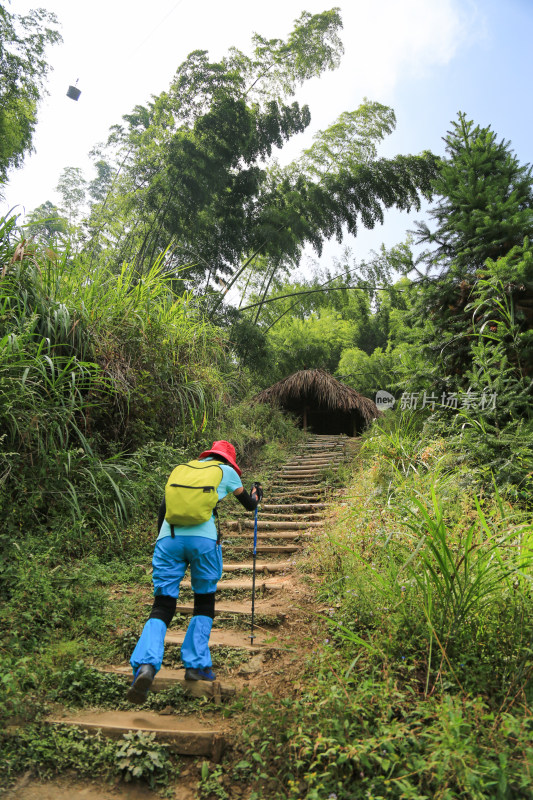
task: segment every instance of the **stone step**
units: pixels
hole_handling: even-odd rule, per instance
[[[311,490],[315,493],[314,498],[318,495],[319,492],[324,492],[330,487],[321,482],[314,482],[286,479],[288,480],[283,480],[279,479],[276,483],[266,489],[268,499],[273,501],[278,494],[296,494],[301,497],[298,492],[306,490]]]
[[[293,504],[290,506],[293,511],[297,513],[301,513],[312,512],[326,509],[327,505],[324,503],[309,503],[305,504]],[[259,513],[263,512],[268,513],[280,512],[286,509],[286,506],[282,504],[268,504],[260,507]]]
[[[321,443],[326,442],[341,443],[341,444],[348,440],[348,436],[343,436],[331,434],[330,435],[326,434],[310,434],[309,438],[308,438],[306,443],[312,443],[316,442]]]
[[[304,512],[280,513],[266,512],[262,509],[261,514],[261,519],[265,521],[290,521],[303,520],[315,522],[319,522],[323,519],[323,515],[319,513]]]
[[[241,590],[252,591],[253,585],[252,580],[236,580],[232,579],[226,580],[223,579],[218,582],[217,588],[217,592],[232,591]],[[256,592],[276,592],[283,591],[289,587],[289,581],[282,582],[273,580],[271,581],[256,578],[255,586]],[[190,580],[182,580],[180,586],[183,589],[192,589]]]
[[[269,649],[278,649],[278,646],[274,644],[268,644],[264,634],[256,635],[254,632],[254,645],[250,644],[250,634],[237,630],[226,630],[213,628],[209,638],[209,648],[215,648],[226,647],[239,649],[255,653]],[[186,631],[169,629],[166,633],[165,638],[165,644],[182,645]],[[187,685],[196,682],[190,681],[183,681]],[[184,671],[181,671],[184,677]]]
[[[295,490],[293,487],[291,494],[302,495],[312,495],[323,492],[326,488],[322,486],[316,487],[303,487],[300,489]],[[270,496],[267,501],[270,500]]]
[[[353,437],[348,437],[348,435],[344,433],[338,434],[320,434],[310,431],[307,435],[308,439],[316,439],[320,440],[327,439],[339,441],[344,441]]]
[[[270,488],[290,482],[292,483],[296,482],[301,483],[302,486],[306,488],[313,488],[313,486],[321,486],[323,483],[322,479],[318,479],[316,475],[302,476],[297,476],[290,474],[287,475],[279,473],[274,480],[272,484],[269,485]]]
[[[289,463],[282,468],[285,471],[296,469],[313,469],[318,470],[333,466],[339,466],[343,464],[345,460],[338,458],[340,459],[329,459],[313,460],[297,461]]]
[[[298,481],[307,487],[310,484],[320,484],[323,482],[319,472],[302,474],[288,473],[279,472],[276,476],[271,485],[272,486],[276,485],[282,482],[293,481]]]
[[[326,490],[326,488],[323,484],[312,486],[296,486],[279,485],[279,480],[278,482],[273,484],[267,496],[266,503],[275,503],[277,494],[281,494],[285,495],[289,494],[293,497],[304,497],[303,501],[299,500],[295,502],[307,502],[314,501],[315,496],[322,496]]]
[[[341,465],[344,461],[344,459],[340,457],[319,458],[311,459],[306,458],[296,459],[292,462],[288,462],[281,468],[282,470],[299,469],[311,469],[320,470],[327,466],[335,465],[336,466]]]
[[[302,549],[298,546],[284,545],[257,545],[257,553],[267,554],[272,553],[289,554],[298,552]],[[234,545],[227,545],[228,549],[231,549],[232,552],[245,552],[250,553],[252,549],[252,546]]]
[[[251,601],[245,602],[233,602],[229,601],[219,602],[217,600],[215,606],[215,618],[221,616],[233,615],[237,617],[246,617],[251,616]],[[261,601],[255,603],[255,611],[256,615],[264,617],[271,617],[281,622],[286,619],[286,613],[267,603]],[[186,615],[192,615],[194,607],[192,603],[177,603],[176,612]]]
[[[307,464],[302,463],[288,464],[283,466],[280,470],[281,474],[296,472],[303,472],[315,474],[319,474],[324,469],[331,465],[331,461],[326,461],[323,463],[317,464],[313,463]]]
[[[311,447],[344,447],[346,443],[346,440],[332,439],[316,439],[312,440],[309,440],[300,446],[304,448]]]
[[[297,476],[305,479],[314,478],[318,481],[322,480],[326,470],[337,470],[337,465],[325,464],[318,468],[309,469],[308,471],[297,468],[280,472],[276,474],[275,478],[272,480],[284,479],[288,476],[298,475]]]
[[[299,458],[282,466],[281,470],[298,469],[314,469],[318,470],[331,465],[339,465],[343,463],[344,459],[341,457],[323,457],[319,458]]]
[[[48,724],[55,725],[77,726],[93,732],[101,730],[103,735],[117,738],[130,731],[141,731],[155,734],[156,739],[166,742],[174,752],[184,755],[208,756],[215,762],[219,761],[223,753],[225,745],[225,727],[219,720],[210,725],[198,722],[195,718],[172,715],[163,716],[154,712],[142,711],[88,711],[77,714],[54,715],[45,720]]]
[[[287,467],[301,466],[316,467],[320,467],[326,464],[342,464],[346,460],[343,454],[339,454],[335,455],[331,454],[321,455],[307,455],[303,454],[282,466]]]
[[[321,451],[308,450],[300,453],[296,453],[290,461],[286,462],[284,466],[297,463],[313,463],[333,460],[336,461],[341,462],[345,457],[343,452],[339,450],[331,451],[329,454]]]
[[[283,531],[296,530],[305,530],[309,528],[318,528],[322,527],[322,522],[308,522],[304,520],[300,521],[275,521],[258,519],[257,526],[258,532],[283,530]],[[248,520],[238,521],[232,520],[225,522],[224,527],[232,532],[236,531],[254,529],[254,520]]]
[[[236,686],[218,681],[191,681],[185,680],[185,669],[177,669],[162,668],[156,675],[150,690],[156,692],[180,686],[186,694],[193,697],[206,697],[215,698],[220,691],[221,697],[233,697],[236,693]],[[131,682],[133,669],[129,666],[108,666],[98,669],[103,673],[124,676]],[[168,636],[171,631],[167,631],[166,641],[169,641]],[[260,651],[262,647],[258,646],[255,651]],[[214,686],[217,682],[220,686]]]
[[[317,444],[315,445],[308,445],[301,449],[297,454],[300,455],[314,454],[325,455],[334,455],[343,454],[346,448],[342,445],[323,445]]]
[[[256,573],[260,573],[265,572],[266,574],[270,573],[287,571],[293,567],[289,562],[284,561],[276,562],[256,561]],[[232,573],[242,571],[249,571],[253,570],[253,562],[246,562],[238,563],[223,564],[223,572]]]
[[[274,506],[280,510],[274,512],[265,510],[261,508],[258,513],[258,521],[271,522],[279,522],[283,521],[294,522],[301,521],[320,522],[324,519],[324,515],[320,510],[316,511],[300,511],[292,504]],[[249,522],[253,523],[253,517],[246,515],[238,516],[232,515],[231,517],[220,521],[222,527],[229,525],[227,523],[233,523],[231,530],[240,526],[234,524],[239,522],[241,527],[245,527],[245,523]]]
[[[296,495],[297,500],[294,499],[295,495],[290,492],[282,492],[280,486],[280,492],[276,496],[271,498],[271,503],[268,505],[277,506],[281,506],[285,509],[293,509],[297,505],[320,503],[325,504],[328,499],[329,501],[329,491],[327,498],[325,492],[323,493],[309,496]],[[296,513],[293,519],[297,520],[300,518]],[[260,518],[261,511],[260,510],[258,518]],[[283,489],[287,489],[289,487],[283,487]],[[285,511],[278,513],[287,513]],[[305,512],[303,512],[305,519]]]
[[[285,540],[296,541],[301,539],[310,538],[311,534],[300,532],[302,531],[282,532],[278,531],[269,533],[264,530],[258,537],[258,544],[270,540]],[[244,532],[232,531],[228,537],[223,537],[223,543],[233,542],[234,541],[244,539],[248,539],[253,540],[254,536],[253,532]]]
[[[310,485],[299,482],[283,482],[279,481],[268,489],[268,500],[272,503],[279,503],[278,495],[294,498],[295,496],[299,502],[310,498],[314,500],[318,499],[323,500],[323,496],[327,488],[323,483]],[[298,492],[312,490],[313,494],[304,496]]]
[[[289,470],[283,470],[276,474],[275,479],[281,478],[284,479],[288,476],[296,476],[307,479],[311,477],[320,480],[323,478],[325,471],[337,470],[339,465],[331,464],[324,464],[319,467],[307,468],[294,467]]]
[[[318,478],[321,474],[323,470],[312,469],[306,470],[297,468],[289,470],[283,470],[279,473],[279,477],[285,479],[288,477],[303,478],[311,478],[309,477]]]
[[[312,494],[298,494],[287,492],[283,492],[280,490],[279,492],[268,498],[272,505],[279,505],[283,504],[286,507],[292,507],[293,503],[324,502],[324,491],[316,492]],[[286,489],[288,487],[282,487]]]

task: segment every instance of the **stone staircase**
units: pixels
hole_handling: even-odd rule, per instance
[[[253,536],[253,514],[244,512],[239,504],[228,498],[222,506],[233,515],[222,523],[224,558],[224,573],[218,585],[214,624],[209,644],[215,655],[216,648],[231,648],[256,657],[280,647],[285,625],[290,624],[291,592],[294,588],[294,559],[303,546],[320,531],[323,517],[332,494],[331,477],[350,456],[358,442],[345,436],[308,435],[294,456],[264,488],[265,498],[259,509],[256,572],[256,591],[255,614],[260,623],[252,643],[250,638]],[[119,736],[128,731],[153,732],[177,753],[208,757],[217,763],[232,735],[231,720],[203,711],[201,720],[192,715],[165,715],[134,708],[130,711],[103,711],[59,712],[48,718],[49,724],[78,726],[88,730],[101,730],[105,735]],[[189,696],[210,698],[217,705],[239,693],[240,684],[222,679],[212,683],[185,681],[184,670],[163,667],[154,679],[153,692],[178,686]],[[181,582],[181,596],[176,609],[180,615],[191,615],[193,608],[190,581]],[[186,629],[171,626],[166,633],[165,645],[181,645]],[[113,665],[102,668],[103,672],[124,676],[131,681],[131,668],[127,665]]]

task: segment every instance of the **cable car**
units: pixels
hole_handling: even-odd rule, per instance
[[[78,78],[75,85],[69,85],[66,95],[66,96],[75,101],[78,101],[79,97],[81,93],[81,90],[77,88]]]

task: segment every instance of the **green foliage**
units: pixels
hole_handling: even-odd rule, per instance
[[[447,443],[443,439],[422,444],[420,424],[407,415],[396,420],[389,418],[369,437],[354,487],[356,495],[370,498],[365,506],[357,502],[349,504],[337,532],[330,537],[331,560],[321,559],[334,582],[333,597],[340,591],[342,609],[331,625],[341,624],[338,636],[359,645],[368,637],[372,646],[398,675],[407,656],[425,677],[420,686],[426,692],[433,681],[432,693],[443,679],[443,688],[466,688],[486,693],[492,703],[505,702],[510,681],[518,691],[527,691],[527,664],[531,656],[525,620],[531,605],[530,586],[532,567],[533,529],[526,514],[515,509],[497,493],[488,502],[484,495],[472,498],[449,456]],[[380,630],[375,627],[381,614]]]
[[[65,218],[61,216],[58,208],[48,200],[36,208],[26,216],[26,229],[30,237],[42,244],[51,244],[55,239],[60,237],[67,233],[68,222]]]
[[[257,466],[258,460],[264,460],[273,467],[279,466],[287,458],[288,454],[303,436],[302,432],[295,424],[291,416],[279,410],[264,404],[252,404],[248,399],[229,405],[223,410],[210,431],[206,430],[206,438],[223,438],[233,443],[237,451],[239,465],[244,469]]]
[[[130,710],[132,705],[126,700],[126,689],[131,680],[130,675],[126,676],[102,672],[95,668],[86,665],[82,659],[53,675],[51,689],[49,696],[52,700],[60,702],[68,707],[80,708],[89,707],[108,708],[118,710]],[[203,706],[207,701],[203,699],[193,699],[187,696],[182,688],[180,686],[158,692],[149,692],[144,708],[158,711],[170,705],[175,712],[189,712],[196,706]],[[138,636],[133,636],[134,645]],[[128,653],[131,654],[131,642]]]
[[[240,761],[234,766],[233,779],[253,784],[253,798],[408,798],[423,800],[427,797],[511,800],[528,797],[531,759],[531,724],[527,709],[531,693],[531,579],[533,531],[529,517],[500,496],[473,498],[462,484],[445,440],[429,441],[424,435],[422,418],[394,413],[387,416],[369,433],[351,485],[325,536],[317,540],[310,556],[312,573],[320,575],[319,600],[330,607],[322,616],[329,630],[324,645],[316,635],[313,653],[301,656],[298,688],[284,697],[255,695],[243,739],[245,744]],[[383,463],[388,465],[387,479],[383,481]]]
[[[227,318],[232,324],[230,338],[235,342],[240,332],[245,333],[237,349],[238,356],[262,385],[274,382],[299,369],[324,367],[368,397],[381,388],[395,388],[411,374],[414,361],[420,361],[419,346],[411,345],[412,333],[403,320],[412,304],[413,287],[406,279],[392,285],[394,271],[413,261],[408,243],[387,251],[384,247],[366,262],[351,261],[349,252],[345,253],[342,262],[336,263],[334,269],[315,274],[311,279],[273,279],[268,298],[263,300],[265,275],[249,273],[244,290],[251,302]],[[249,313],[255,314],[261,307],[261,317],[255,333]],[[354,357],[363,360],[364,364],[353,364]]]
[[[86,194],[87,183],[80,168],[76,167],[65,167],[62,171],[56,187],[56,192],[61,196],[61,211],[68,219],[70,225],[73,226],[79,219]]]
[[[167,785],[171,774],[171,761],[168,751],[168,745],[155,741],[155,734],[146,733],[141,731],[131,731],[123,735],[116,752],[116,764],[125,781],[138,780],[144,780],[148,782],[151,788]],[[173,769],[174,775],[180,774]]]
[[[435,698],[421,702],[386,678],[364,679],[350,671],[332,653],[328,653],[307,676],[312,680],[300,697],[279,701],[270,695],[256,697],[252,718],[243,736],[247,745],[246,757],[235,766],[236,775],[257,785],[251,798],[269,797],[314,800],[331,797],[340,800],[362,800],[369,797],[421,800],[430,797],[452,799],[460,796],[472,800],[524,800],[528,795],[531,727],[527,719],[520,720],[506,713],[497,720],[483,702],[475,699]]]
[[[39,706],[37,695],[37,690],[39,683],[39,676],[30,656],[19,656],[5,653],[0,656],[0,705],[1,717],[4,721],[14,718],[20,722],[24,722],[28,717],[32,719]]]
[[[330,372],[334,371],[339,361],[341,353],[353,340],[355,327],[351,321],[343,320],[340,313],[325,308],[319,315],[312,315],[304,321],[294,317],[287,317],[283,324],[277,325],[269,337],[275,360],[275,371],[272,375],[278,380],[300,369],[323,368]]]
[[[337,377],[344,383],[353,387],[362,395],[373,399],[379,389],[391,390],[405,374],[401,372],[402,362],[398,353],[393,350],[385,352],[379,346],[369,355],[358,347],[352,347],[343,349],[336,371]]]
[[[439,388],[466,389],[473,367],[481,354],[475,349],[483,336],[485,351],[493,349],[490,339],[494,331],[493,368],[499,361],[507,377],[514,367],[517,375],[531,354],[531,330],[533,323],[530,309],[533,275],[529,241],[533,224],[533,179],[530,166],[521,166],[506,141],[498,142],[490,128],[476,127],[461,114],[446,138],[448,158],[441,162],[435,188],[439,201],[429,213],[437,223],[432,232],[427,225],[418,225],[418,242],[437,246],[421,256],[427,267],[429,276],[422,281],[411,319],[418,328],[427,359],[433,363],[434,382]],[[504,349],[511,364],[501,362]],[[524,404],[522,397],[516,408]]]
[[[88,185],[88,192],[94,202],[104,202],[111,187],[112,183],[113,174],[111,166],[105,161],[101,159],[95,162],[96,176]]]
[[[216,766],[210,771],[208,762],[203,761],[201,768],[201,779],[198,788],[199,792],[198,796],[199,800],[213,800],[214,797],[218,800],[230,800],[230,796],[222,784],[223,778],[223,771],[221,766]]]
[[[424,259],[433,271],[436,267],[441,274],[446,274],[458,281],[482,268],[488,258],[495,260],[507,253],[533,232],[533,180],[530,166],[521,166],[506,141],[497,142],[497,137],[490,127],[480,128],[461,112],[445,138],[447,158],[440,162],[434,190],[440,198],[435,207],[429,211],[429,216],[437,222],[434,232],[425,224],[418,226],[418,242],[426,244],[437,244],[436,248],[425,254]]]
[[[393,109],[378,103],[372,102],[365,98],[364,102],[356,111],[342,113],[336,123],[326,130],[315,134],[313,145],[302,154],[301,163],[306,173],[317,177],[322,178],[333,170],[340,168],[347,171],[353,171],[360,165],[377,159],[377,144],[393,132],[396,126],[396,119]]]
[[[8,734],[4,731],[0,739],[0,750],[5,770],[5,781],[11,781],[22,772],[30,770],[39,777],[45,779],[68,770],[74,770],[80,777],[92,777],[96,775],[110,776],[116,774],[115,759],[117,743],[102,736],[99,731],[95,734],[76,728],[59,726],[29,725],[17,730],[16,734]]]
[[[265,265],[265,298],[276,273],[298,263],[307,244],[320,253],[324,240],[335,236],[340,240],[345,229],[354,234],[360,223],[369,228],[382,221],[385,208],[419,208],[421,195],[429,198],[436,160],[429,153],[378,160],[377,144],[395,127],[392,109],[366,100],[359,109],[343,114],[331,127],[316,136],[314,145],[285,169],[270,160],[273,151],[309,125],[309,109],[291,100],[299,84],[338,65],[342,47],[337,33],[342,23],[337,9],[313,15],[303,12],[286,41],[253,36],[251,57],[234,48],[219,62],[210,62],[205,51],[194,51],[179,68],[170,89],[124,117],[125,125],[113,127],[105,156],[115,173],[111,192],[93,207],[90,223],[92,253],[104,248],[116,264],[127,258],[142,272],[171,241],[165,267],[188,286],[199,287],[212,316],[218,310],[226,293],[249,266]],[[258,320],[262,306],[253,314]]]
[[[68,706],[81,707],[85,706],[102,707],[112,707],[117,708],[124,700],[126,684],[123,679],[115,675],[102,673],[95,669],[85,666],[84,662],[80,660],[68,668],[61,671],[57,687],[53,693],[53,699],[59,700]]]
[[[2,79],[0,90],[0,186],[6,182],[9,169],[20,167],[24,155],[32,149],[32,143],[37,117],[37,107],[43,95],[43,85],[50,68],[44,56],[47,46],[63,41],[55,28],[57,21],[55,15],[41,8],[28,11],[27,15],[11,14],[4,4],[0,9],[0,72]]]
[[[179,766],[169,753],[166,745],[155,741],[155,735],[142,732],[129,732],[116,741],[104,737],[99,731],[95,733],[68,726],[29,725],[12,733],[3,732],[0,736],[0,752],[4,769],[4,779],[10,784],[18,774],[29,770],[39,778],[47,779],[70,770],[80,777],[89,778],[100,776],[107,778],[114,776],[121,777],[126,781],[137,780],[145,782],[152,788],[167,786],[170,779],[179,775]]]
[[[223,339],[191,305],[189,295],[176,295],[156,264],[140,282],[131,267],[125,266],[118,277],[103,267],[87,273],[83,259],[39,253],[18,241],[13,220],[4,220],[0,232],[3,263],[0,285],[0,386],[3,399],[0,418],[2,492],[0,502],[6,518],[5,533],[18,528],[22,520],[44,525],[56,515],[64,519],[65,509],[80,536],[85,526],[97,525],[105,533],[110,528],[122,527],[154,495],[134,492],[135,481],[150,485],[152,466],[146,477],[147,451],[139,450],[138,459],[120,455],[120,451],[141,448],[154,439],[195,440],[223,402],[233,369],[226,358]],[[23,503],[13,504],[12,498],[23,482],[26,495]]]
[[[526,575],[531,573],[533,562],[531,547],[533,530],[531,525],[512,525],[512,533],[504,533],[510,521],[505,517],[495,523],[487,519],[477,498],[475,502],[477,514],[469,525],[462,519],[456,527],[446,524],[451,512],[437,497],[434,485],[431,489],[431,507],[427,507],[421,499],[413,497],[409,508],[399,506],[399,512],[404,514],[404,524],[413,534],[412,544],[413,550],[398,570],[396,585],[400,583],[402,573],[407,573],[412,589],[416,583],[417,598],[413,605],[419,602],[428,623],[431,646],[434,635],[447,660],[459,651],[464,658],[464,642],[470,635],[478,639],[479,627],[485,624],[484,616],[487,609],[514,590],[516,605],[522,604],[517,594],[520,588],[527,597],[528,587]],[[398,592],[398,600],[403,600]]]
[[[497,262],[487,261],[470,292],[470,301],[463,310],[470,320],[467,328],[460,334],[445,334],[446,355],[438,358],[433,369],[434,375],[440,370],[448,390],[460,390],[461,406],[451,419],[449,410],[438,411],[436,425],[452,434],[451,441],[458,452],[468,452],[476,471],[476,480],[489,487],[495,475],[500,489],[527,504],[532,503],[533,452],[530,433],[533,422],[533,395],[530,368],[532,349],[532,317],[527,301],[533,287],[533,262],[530,245],[527,238],[523,245],[514,248]],[[462,362],[462,376],[448,374]],[[460,339],[461,346],[458,352],[454,350],[454,340]],[[463,361],[466,347],[469,361]]]

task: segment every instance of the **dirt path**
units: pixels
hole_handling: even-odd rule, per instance
[[[295,571],[296,559],[303,546],[322,529],[323,517],[332,498],[323,476],[346,461],[355,442],[344,436],[325,436],[309,435],[298,451],[265,489],[265,501],[260,508],[258,530],[256,593],[256,638],[250,639],[252,572],[253,515],[238,511],[224,523],[224,575],[218,586],[216,615],[210,642],[215,662],[218,648],[234,654],[217,672],[219,679],[213,683],[184,681],[184,670],[164,666],[154,681],[154,691],[178,685],[191,695],[209,697],[217,704],[253,689],[282,694],[297,676],[302,649],[312,648],[315,626],[309,618],[310,591]],[[237,744],[239,730],[237,720],[210,713],[204,709],[194,715],[175,714],[170,707],[159,713],[135,709],[131,711],[86,710],[75,713],[60,709],[48,720],[51,725],[75,725],[116,737],[127,731],[152,731],[179,754],[195,757],[185,769],[174,796],[178,800],[194,798],[198,775],[195,758],[202,756],[217,764],[225,750]],[[114,787],[99,784],[91,785],[63,779],[43,784],[23,778],[8,796],[12,800],[30,800],[67,797],[73,800],[144,800],[158,795],[143,787],[122,784]],[[187,624],[175,625],[167,631],[166,644],[180,646]],[[115,664],[102,667],[103,671],[131,676],[129,665]],[[179,615],[191,615],[193,605],[184,598],[178,606]],[[186,581],[181,584],[187,594]]]

